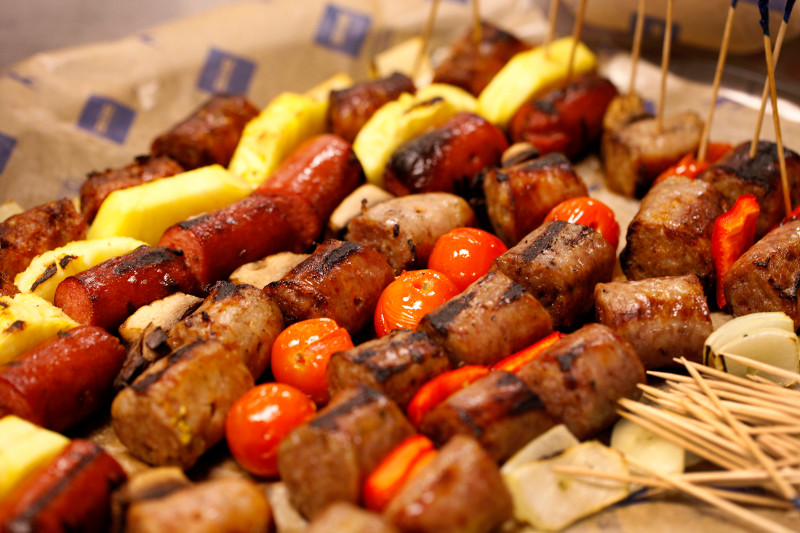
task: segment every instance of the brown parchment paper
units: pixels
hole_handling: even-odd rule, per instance
[[[281,91],[304,91],[336,73],[345,71],[357,80],[366,78],[372,56],[421,32],[431,3],[421,0],[274,0],[267,2],[244,2],[158,27],[117,41],[40,54],[0,72],[0,201],[14,199],[26,208],[63,196],[75,197],[87,172],[126,164],[139,154],[146,153],[153,138],[190,113],[216,90],[222,90],[241,77],[241,65],[252,68],[244,92],[260,108]],[[742,532],[750,529],[717,510],[693,501],[674,498],[612,507],[567,529],[571,532],[631,533],[645,530],[654,533],[670,531]],[[758,101],[756,94],[722,88],[711,131],[713,140],[737,143],[752,139]],[[546,32],[546,18],[533,0],[481,0],[481,15],[534,44],[542,41]],[[442,1],[431,41],[431,57],[440,57],[443,48],[466,31],[473,9],[467,0]],[[600,161],[593,155],[576,166],[592,195],[614,207],[623,234],[639,203],[611,193],[604,186]],[[672,76],[667,81],[666,113],[692,109],[706,117],[711,97],[711,87]],[[146,468],[121,445],[105,418],[80,427],[77,434],[86,435],[105,446],[130,473]],[[194,479],[245,474],[230,457],[223,443],[207,453],[189,474]],[[274,507],[278,532],[300,533],[306,524],[288,505],[282,484],[261,482]],[[622,90],[626,89],[631,66],[628,52],[609,48],[598,50],[600,70]],[[800,150],[800,110],[794,103],[780,100],[784,144]],[[657,99],[660,77],[658,66],[641,62],[636,87],[652,103]],[[788,527],[797,527],[800,518],[796,512],[759,511]],[[593,17],[613,19],[631,3],[606,1],[621,10],[591,11]],[[775,140],[769,109],[761,138]],[[212,77],[202,80],[211,59],[221,57]],[[713,4],[726,11],[729,0],[699,2],[706,11]],[[117,127],[122,109],[129,124],[121,138]],[[503,531],[529,531],[516,524],[507,524]],[[87,102],[101,103],[93,116]]]

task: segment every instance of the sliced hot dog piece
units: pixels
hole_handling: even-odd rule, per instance
[[[225,278],[241,265],[293,247],[295,243],[293,231],[276,202],[270,198],[258,195],[251,195],[241,200],[214,212],[181,222],[168,228],[159,241],[159,245],[183,252],[183,258],[187,266],[203,288],[217,280]]]
[[[408,76],[400,73],[394,73],[388,77],[356,84],[348,88],[330,91],[329,98],[328,114],[327,118],[331,131],[351,144],[359,131],[376,110],[386,103],[395,99],[404,92],[414,94],[416,90],[414,83]]]
[[[499,165],[502,154],[508,147],[508,141],[501,130],[481,116],[467,112],[460,112],[439,127],[400,146],[392,155],[386,167],[383,186],[390,192],[399,196],[413,193],[438,191],[454,193],[469,189],[475,175],[485,168]]]
[[[611,81],[593,74],[584,74],[577,77],[565,87],[553,90],[542,98],[523,104],[509,122],[509,135],[513,142],[530,142],[543,154],[562,153],[571,160],[583,154],[598,141],[602,132],[604,114],[611,101],[618,93]]]
[[[396,404],[375,389],[361,386],[344,390],[332,398],[330,403],[310,421],[296,428],[280,443],[278,455],[278,465],[281,476],[289,491],[291,502],[302,514],[311,519],[317,516],[328,504],[339,501],[358,503],[364,480],[395,447],[414,433],[413,427]]]
[[[384,256],[374,249],[359,243],[329,240],[318,246],[310,257],[296,266],[280,280],[269,284],[264,290],[280,306],[287,324],[311,318],[325,317],[334,319],[338,325],[355,335],[372,317],[382,290],[394,279],[393,270]]]
[[[474,212],[465,199],[453,194],[440,192],[416,194],[390,199],[375,206],[350,221],[345,239],[365,244],[377,250],[386,256],[396,275],[400,274],[403,270],[411,270],[425,267],[437,239],[452,229],[474,225],[476,221]]]
[[[113,381],[125,361],[125,350],[116,337],[95,326],[78,326],[40,344],[13,361],[0,366],[0,415],[13,414],[44,427],[58,431],[62,431],[81,421],[109,402],[113,395]]]
[[[99,446],[87,440],[73,440],[54,460],[24,481],[0,505],[0,531],[7,532],[61,532],[76,531],[101,533],[109,530],[110,523],[110,498],[113,491],[125,481],[126,474],[117,462]]]
[[[55,291],[54,304],[79,323],[99,326],[107,330],[115,329],[138,308],[175,292],[197,293],[197,281],[184,262],[181,252],[162,247],[141,246],[127,254],[107,260],[61,282]]]
[[[637,384],[647,382],[644,368],[637,353],[629,343],[606,326],[599,324],[588,324],[557,342],[522,368],[517,374],[541,400],[552,417],[565,424],[576,437],[582,440],[595,435],[612,424],[617,418],[617,400],[623,397],[637,399],[640,394]]]
[[[489,169],[484,177],[483,184],[488,214],[495,232],[507,246],[514,246],[526,235],[541,225],[550,210],[563,201],[573,197],[587,196],[588,192],[584,183],[574,170],[568,159],[564,155],[555,153],[509,167]]]
[[[216,95],[196,110],[187,118],[167,132],[159,136],[153,141],[151,149],[154,155],[166,155],[179,162],[185,169],[189,170],[213,164],[218,164],[227,168],[246,124],[258,115],[259,110],[242,95]]]
[[[268,179],[256,190],[256,194],[273,195],[287,193],[306,199],[315,211],[321,229],[340,202],[364,181],[362,166],[353,152],[351,144],[340,137],[332,134],[322,134],[306,140],[291,153]]]
[[[553,329],[551,317],[540,302],[525,290],[523,286],[501,272],[493,271],[473,283],[463,293],[424,316],[417,330],[423,331],[443,348],[454,367],[470,364],[491,365],[551,333]]]

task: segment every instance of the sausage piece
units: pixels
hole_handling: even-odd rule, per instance
[[[575,172],[568,159],[563,154],[549,154],[531,161],[508,167],[489,169],[484,176],[483,184],[488,214],[495,232],[507,246],[514,246],[527,234],[540,226],[551,209],[563,201],[573,197],[588,196],[588,191],[582,180]]]
[[[492,459],[474,439],[458,434],[450,440],[420,472],[406,483],[388,505],[384,514],[402,531],[428,533],[488,533],[512,516],[512,499],[500,475],[499,469]]]
[[[163,497],[150,498],[135,502],[128,508],[125,533],[154,533],[160,531],[190,531],[200,533],[259,532],[269,532],[271,520],[271,510],[265,494],[253,481],[242,478],[218,478],[174,491]]]
[[[116,337],[95,326],[79,326],[42,343],[13,361],[0,366],[0,418],[8,414],[13,414],[39,425],[57,431],[62,431],[83,420],[110,401],[113,395],[113,381],[125,361],[125,350]]]
[[[272,345],[283,328],[283,317],[279,307],[260,290],[248,285],[238,285],[225,281],[220,281],[214,286],[209,295],[195,311],[170,330],[168,340],[169,346],[174,350],[197,339],[216,339],[233,352],[238,353],[256,380],[269,365]]]
[[[91,172],[81,187],[80,194],[80,206],[81,212],[89,224],[93,221],[102,203],[111,192],[135,186],[158,179],[175,175],[183,172],[183,168],[174,160],[166,156],[148,156],[138,156],[132,163],[120,168],[108,169],[102,172]]]
[[[333,240],[328,240],[318,246],[312,255],[295,267],[280,280],[269,284],[264,290],[280,307],[287,324],[311,318],[324,317],[331,318],[352,334],[358,332],[372,318],[380,293],[394,278],[392,269],[382,254],[371,248],[358,243]]]
[[[138,308],[175,292],[196,293],[197,281],[187,267],[180,252],[168,248],[143,245],[128,253],[103,262],[64,280],[58,285],[54,297],[54,304],[79,323],[99,326],[107,330],[115,329]]]
[[[704,341],[712,331],[709,307],[701,284],[696,275],[651,278],[635,281],[618,281],[597,284],[594,291],[597,321],[609,327],[629,342],[638,353],[646,369],[652,369],[676,365],[674,358],[685,357],[690,361],[701,362]]]
[[[365,244],[379,251],[385,256],[397,276],[403,271],[424,268],[438,238],[452,229],[474,225],[476,221],[474,212],[465,199],[450,193],[437,192],[417,194],[390,199],[375,206],[350,221],[345,239]]]
[[[271,198],[258,195],[251,195],[222,209],[175,224],[166,230],[159,241],[160,246],[181,251],[186,265],[203,288],[217,280],[225,278],[240,266],[278,252],[292,249],[295,244],[293,232],[282,212]]]
[[[800,220],[793,220],[772,230],[737,259],[723,279],[724,293],[731,312],[735,316],[765,311],[782,311],[794,320],[795,328],[800,328],[800,305],[798,287],[800,287]]]
[[[255,385],[252,375],[239,356],[215,339],[197,341],[176,350],[168,356],[157,361],[138,377],[131,386],[122,390],[113,401],[111,409],[112,425],[118,437],[134,456],[152,465],[176,465],[186,469],[194,465],[200,456],[224,437],[225,418],[233,402]]]
[[[65,198],[40,205],[8,218],[0,223],[0,269],[11,281],[19,273],[25,270],[33,258],[42,253],[62,246],[72,241],[84,239],[86,235],[86,221],[70,200]]]
[[[177,161],[187,170],[215,164],[227,167],[234,152],[246,124],[258,115],[259,110],[242,95],[215,95],[183,121],[155,139],[152,144],[151,151],[154,155],[166,155]]]
[[[618,399],[623,397],[636,399],[641,395],[637,385],[646,381],[645,371],[639,356],[629,343],[606,326],[599,324],[588,324],[554,344],[522,368],[517,374],[541,400],[550,414],[557,420],[565,424],[577,438],[583,440],[596,434],[611,425],[617,418],[616,408]]]
[[[477,97],[491,80],[514,55],[530,49],[530,45],[507,32],[486,21],[481,21],[481,40],[476,44],[472,28],[452,45],[449,56],[442,61],[434,70],[433,83],[444,83],[460,87]]]
[[[332,134],[323,134],[311,138],[302,143],[286,158],[276,170],[255,192],[264,195],[278,195],[286,193],[305,198],[315,210],[320,229],[324,226],[334,209],[353,191],[363,182],[363,171],[360,163],[353,152],[351,144],[340,137]]]
[[[537,148],[541,154],[560,153],[571,159],[581,156],[598,141],[602,132],[604,114],[610,103],[617,95],[617,89],[610,81],[595,74],[590,73],[577,76],[566,86],[551,91],[541,98],[523,104],[510,119],[508,130],[512,142],[529,142]]]
[[[726,211],[728,206],[723,196],[708,183],[681,176],[670,176],[656,183],[642,200],[639,210],[628,227],[625,246],[620,255],[620,264],[628,279],[637,280],[654,277],[694,274],[699,278],[707,293],[713,290],[715,278],[711,241],[715,219]]]
[[[126,480],[126,474],[117,462],[99,446],[89,441],[75,439],[45,467],[29,477],[0,503],[0,532],[71,532],[78,531],[90,533],[107,531],[110,524],[110,500],[112,492]]]
[[[348,88],[330,91],[327,120],[331,131],[351,144],[358,133],[374,112],[386,103],[396,99],[403,93],[415,94],[416,89],[412,80],[404,74],[396,72],[387,77],[375,80],[358,83]]]
[[[519,243],[497,258],[492,267],[524,286],[549,311],[555,330],[574,326],[593,306],[593,290],[597,283],[611,281],[616,258],[614,250],[602,234],[587,226],[561,221],[552,221],[544,224],[529,234]]]
[[[551,318],[541,303],[527,292],[523,286],[502,273],[494,271],[487,274],[472,284],[460,295],[443,304],[423,317],[418,327],[445,350],[453,367],[469,364],[479,364],[489,366],[551,333],[553,328]]]
[[[419,426],[420,432],[426,435],[438,446],[442,446],[456,434],[467,435],[477,440],[495,462],[502,463],[524,446],[527,442],[551,428],[557,423],[547,411],[542,402],[521,379],[512,373],[501,370],[496,370],[456,392],[424,415]]]
[[[399,531],[380,514],[368,511],[350,503],[342,502],[337,502],[330,505],[310,523],[306,533],[329,533],[333,532],[346,533],[399,533]]]
[[[281,477],[288,489],[291,503],[306,517],[313,519],[329,504],[339,501],[358,503],[364,480],[395,447],[414,433],[413,427],[394,402],[372,388],[361,386],[342,391],[310,421],[294,429],[279,445],[278,466]]]
[[[442,126],[409,141],[398,147],[389,159],[384,178],[384,188],[395,195],[400,196],[413,193],[438,191],[456,193],[469,188],[474,176],[486,167],[493,167],[499,163],[503,152],[509,145],[502,131],[482,117],[472,113],[460,112],[447,121]]]
[[[439,374],[450,370],[450,363],[442,349],[424,333],[407,330],[395,330],[386,336],[363,343],[353,348],[335,353],[331,356],[326,371],[330,396],[351,386],[365,385],[379,390],[404,409],[422,385]]]
[[[704,171],[698,178],[711,184],[722,193],[731,206],[739,196],[745,194],[754,194],[760,207],[760,211],[756,227],[756,240],[760,239],[786,215],[783,197],[783,187],[779,166],[777,145],[773,142],[759,141],[755,158],[750,157],[750,142],[742,143]],[[785,148],[787,176],[790,189],[789,194],[792,205],[800,204],[800,155]]]
[[[664,117],[661,131],[659,132],[656,119],[641,119],[608,132],[603,136],[601,148],[608,188],[625,196],[641,198],[650,188],[656,177],[686,154],[697,150],[703,128],[703,120],[696,114],[689,111],[680,114]]]

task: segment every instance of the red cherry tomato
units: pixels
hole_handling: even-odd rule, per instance
[[[236,461],[249,472],[258,476],[273,477],[278,475],[277,462],[277,451],[279,443],[290,431],[312,417],[316,411],[316,406],[304,393],[293,387],[277,383],[266,383],[252,388],[234,403],[226,417],[225,432],[228,445]]]
[[[375,329],[378,336],[383,336],[396,329],[408,328],[412,330],[416,328],[423,316],[460,292],[454,283],[443,274],[434,270],[426,269],[422,270],[404,272],[384,289],[378,301],[375,312]]]
[[[554,207],[545,218],[545,222],[549,221],[558,220],[586,225],[600,232],[608,241],[615,251],[618,246],[620,230],[613,211],[606,205],[598,200],[587,197],[576,197],[564,201]]]
[[[428,267],[444,274],[462,291],[473,282],[488,272],[494,259],[506,251],[507,247],[499,238],[488,232],[477,228],[462,227],[454,229],[441,236],[436,242],[428,261]]]
[[[305,393],[319,406],[328,402],[327,383],[325,372],[331,355],[336,352],[352,348],[353,344],[348,331],[329,318],[315,318],[292,324],[280,333],[273,344],[271,355],[271,368],[276,381],[293,386]]]

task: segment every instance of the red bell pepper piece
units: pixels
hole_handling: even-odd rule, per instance
[[[734,262],[753,244],[755,237],[756,224],[760,211],[760,207],[755,196],[751,194],[745,194],[738,197],[733,207],[725,213],[716,218],[712,236],[712,251],[716,275],[716,300],[719,308],[723,309],[726,304],[723,283],[724,277]]]
[[[505,358],[494,365],[491,370],[504,370],[513,373],[517,372],[529,362],[538,356],[548,348],[559,340],[567,335],[560,332],[554,332],[535,343]]]
[[[417,434],[406,439],[389,454],[365,480],[363,488],[363,499],[365,507],[376,512],[381,512],[407,481],[416,475],[422,467],[433,459],[437,453],[430,439],[423,435]]]
[[[419,389],[410,402],[407,409],[408,417],[415,427],[418,426],[424,415],[431,409],[443,401],[452,394],[489,373],[490,368],[480,365],[467,365],[439,375],[425,384]]]

